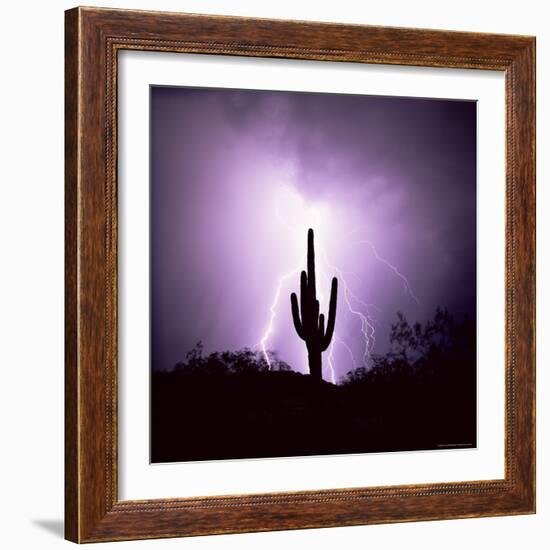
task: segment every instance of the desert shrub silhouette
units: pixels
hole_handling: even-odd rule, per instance
[[[395,435],[405,446],[430,448],[450,445],[475,446],[476,436],[475,424],[476,412],[476,337],[475,324],[470,318],[456,324],[446,310],[438,308],[433,319],[422,326],[418,323],[410,325],[402,313],[398,313],[398,321],[392,325],[390,336],[391,349],[386,355],[372,355],[370,369],[360,368],[349,372],[342,382],[342,387],[347,393],[350,402],[362,402],[363,409],[360,414],[374,421],[373,429],[378,424]]]
[[[153,462],[371,452],[430,449],[453,445],[476,446],[476,339],[475,322],[467,319],[457,324],[445,310],[437,309],[433,319],[423,325],[410,324],[400,312],[389,334],[390,348],[387,354],[371,356],[370,365],[349,372],[337,385],[294,371],[271,350],[269,354],[270,368],[262,353],[249,349],[219,352],[205,355],[201,341],[171,371],[153,371],[151,390],[151,458]]]

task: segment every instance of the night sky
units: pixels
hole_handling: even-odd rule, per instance
[[[327,373],[327,351],[324,355],[324,378],[336,380],[355,367],[369,365],[368,353],[385,353],[389,348],[389,332],[399,310],[412,322],[431,319],[437,306],[446,307],[457,321],[476,312],[476,102],[332,94],[162,87],[151,87],[151,309],[152,369],[171,369],[200,339],[206,353],[266,346],[298,372],[307,372],[306,347],[293,330],[289,293],[299,291],[299,272],[305,268],[307,228],[315,229],[318,288],[322,312],[327,312],[330,279],[337,275],[340,284],[332,360],[335,372]]]

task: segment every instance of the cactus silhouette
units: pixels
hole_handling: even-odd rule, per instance
[[[338,282],[336,276],[332,279],[327,326],[325,331],[325,316],[319,313],[320,306],[316,296],[316,285],[314,239],[314,231],[309,228],[308,233],[307,258],[307,272],[302,270],[300,281],[300,306],[295,292],[291,294],[291,309],[295,329],[299,337],[306,342],[308,353],[308,359],[310,374],[315,379],[322,379],[322,353],[329,347],[334,331],[335,325],[337,298],[337,286]]]

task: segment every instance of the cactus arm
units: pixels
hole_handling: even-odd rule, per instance
[[[320,341],[323,341],[325,336],[325,319],[324,314],[320,314],[319,317],[319,333],[318,331]]]
[[[320,308],[319,301],[315,299],[313,307],[312,323],[312,327],[313,339],[316,341],[320,341],[319,334],[319,314]]]
[[[335,325],[336,314],[337,298],[337,278],[333,277],[332,281],[329,308],[328,320],[327,323],[326,332],[322,340],[321,346],[323,351],[327,349],[333,336]]]
[[[305,334],[300,319],[299,309],[297,297],[295,293],[291,293],[291,307],[293,320],[295,329],[298,335],[301,339],[305,340]]]

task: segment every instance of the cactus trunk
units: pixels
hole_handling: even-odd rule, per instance
[[[329,347],[334,331],[336,314],[337,294],[337,280],[334,276],[332,281],[327,324],[325,329],[325,316],[319,313],[320,306],[316,296],[316,284],[314,238],[313,230],[309,228],[308,233],[307,260],[307,272],[302,270],[300,280],[300,306],[296,293],[291,293],[291,308],[294,325],[298,336],[305,341],[308,352],[308,358],[310,374],[313,378],[322,379],[322,353]]]
[[[308,351],[308,363],[311,376],[316,379],[322,379],[322,355],[320,349],[315,351]]]

